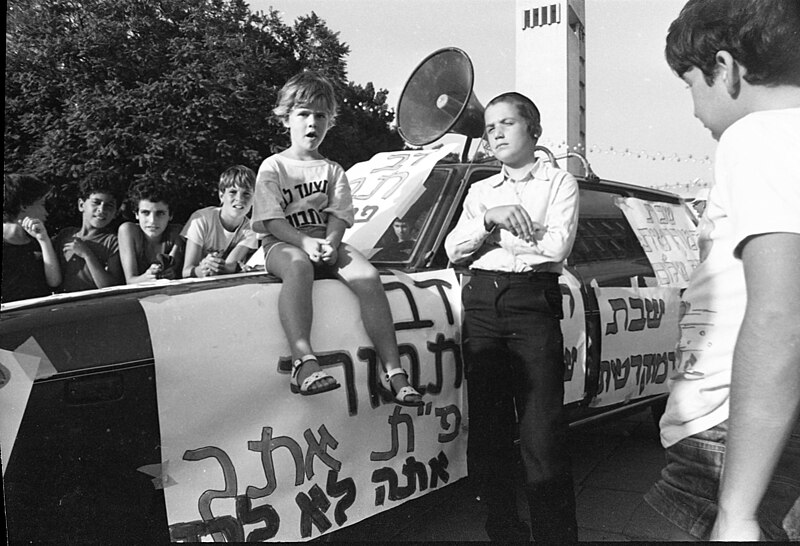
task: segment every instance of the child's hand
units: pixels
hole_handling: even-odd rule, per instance
[[[536,222],[532,221],[527,211],[520,205],[506,205],[492,208],[486,211],[484,218],[484,223],[488,230],[496,226],[505,229],[515,236],[529,242],[541,239],[544,232],[544,226]]]
[[[326,240],[320,245],[321,253],[321,259],[323,263],[328,264],[333,264],[337,262],[338,258],[338,249],[334,248],[332,244]]]
[[[219,256],[219,252],[215,251],[205,256],[198,265],[196,269],[196,273],[198,277],[214,276],[219,274],[224,271],[225,261]]]
[[[321,261],[323,252],[322,247],[328,241],[316,238],[307,237],[303,239],[301,248],[308,255],[311,262],[318,263]]]
[[[154,263],[144,272],[140,279],[140,282],[154,281],[160,278],[160,276],[162,269],[161,265],[157,263]]]
[[[26,217],[18,222],[24,230],[32,237],[39,241],[46,241],[49,237],[45,225],[41,220],[37,218]]]
[[[92,252],[86,242],[79,238],[75,237],[73,240],[64,244],[63,249],[64,253],[68,260],[74,255],[76,255],[85,260]]]

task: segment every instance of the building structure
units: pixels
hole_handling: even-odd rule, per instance
[[[515,20],[516,28],[516,47],[515,86],[518,91],[531,98],[541,110],[543,133],[540,143],[552,150],[557,157],[563,156],[569,151],[578,151],[586,155],[586,73],[585,0],[558,0],[538,5],[530,0],[517,0]],[[583,174],[583,166],[577,158],[559,160],[560,165],[575,174]]]

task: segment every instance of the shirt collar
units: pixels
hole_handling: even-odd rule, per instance
[[[547,173],[547,169],[544,161],[538,158],[526,175],[519,179],[512,179],[509,174],[504,164],[501,168],[501,172],[502,176],[499,179],[493,186],[495,188],[506,182],[514,183],[515,182],[524,182],[532,179],[543,180],[549,180]]]

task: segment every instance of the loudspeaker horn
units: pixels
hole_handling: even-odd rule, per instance
[[[398,132],[407,144],[421,146],[432,143],[448,133],[457,133],[472,138],[482,137],[484,130],[483,113],[484,109],[473,93],[474,74],[472,62],[465,52],[457,48],[451,47],[435,51],[423,60],[414,70],[405,85],[398,102],[397,113]]]

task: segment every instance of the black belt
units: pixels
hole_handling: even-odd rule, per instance
[[[528,280],[551,281],[557,282],[560,274],[555,272],[547,271],[508,272],[477,269],[469,269],[463,272],[466,276],[485,277],[495,279],[522,280]]]

